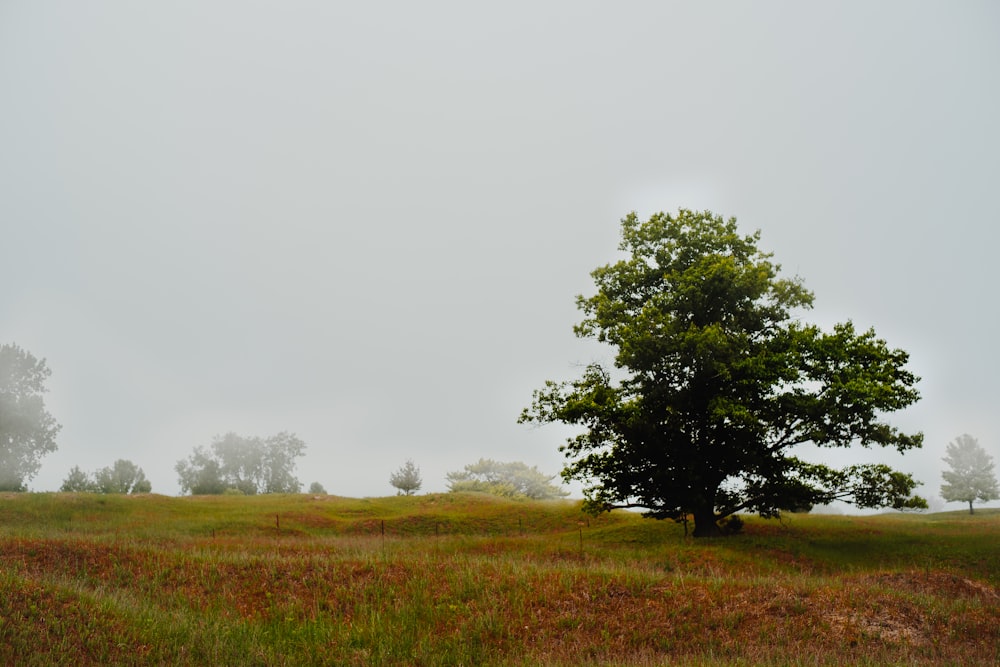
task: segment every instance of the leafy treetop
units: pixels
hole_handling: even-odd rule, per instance
[[[449,483],[449,492],[479,492],[515,498],[548,499],[567,496],[569,494],[551,482],[556,476],[547,476],[535,467],[530,467],[522,462],[500,462],[489,459],[480,459],[477,463],[466,465],[462,471],[449,472],[446,476]]]

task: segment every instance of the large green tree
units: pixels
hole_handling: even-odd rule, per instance
[[[221,494],[231,489],[250,495],[265,493],[298,493],[301,489],[301,483],[294,475],[295,459],[304,454],[305,444],[293,434],[282,432],[267,438],[246,437],[231,433],[215,438],[210,448],[196,447],[188,459],[179,461],[175,467],[182,491],[194,494]]]
[[[38,472],[41,457],[57,449],[56,436],[61,428],[45,407],[43,395],[46,391],[45,383],[51,373],[44,359],[39,360],[30,353],[14,344],[0,345],[0,491],[26,491],[26,481],[31,479]]]
[[[642,222],[634,213],[622,220],[621,260],[594,270],[595,295],[576,298],[585,318],[574,328],[577,336],[593,338],[618,348],[613,369],[593,362],[575,382],[547,382],[521,416],[521,422],[561,422],[583,428],[561,448],[569,460],[563,478],[584,480],[588,506],[593,512],[624,507],[645,508],[649,516],[682,520],[693,514],[696,536],[720,535],[719,520],[739,512],[755,512],[768,517],[839,499],[864,507],[924,507],[924,500],[911,494],[917,482],[885,465],[855,465],[837,469],[796,458],[795,447],[810,442],[820,447],[887,446],[902,451],[921,446],[922,434],[906,435],[881,420],[883,415],[917,401],[916,377],[905,368],[907,353],[889,347],[871,331],[858,332],[849,321],[827,332],[799,320],[799,314],[812,306],[813,296],[798,279],[781,278],[779,265],[757,246],[761,234],[740,235],[735,219],[681,209],[676,215],[659,213]]]

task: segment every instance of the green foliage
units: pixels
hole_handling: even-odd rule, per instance
[[[13,344],[0,345],[0,491],[26,491],[26,481],[34,477],[40,466],[41,457],[57,450],[55,439],[61,427],[45,408],[42,394],[46,392],[45,382],[51,374],[44,359],[38,360],[30,353]]]
[[[182,492],[189,492],[195,495],[208,495],[221,494],[232,488],[246,495],[254,495],[260,493],[298,493],[301,489],[301,483],[293,474],[295,459],[303,455],[306,445],[293,434],[282,432],[268,438],[246,437],[231,433],[215,438],[210,448],[196,447],[188,459],[179,461],[176,467]]]
[[[328,493],[322,484],[318,482],[312,482],[309,488],[308,493],[316,495],[324,495]]]
[[[175,466],[182,492],[189,492],[194,495],[216,495],[224,493],[228,487],[223,479],[222,467],[219,461],[208,451],[198,445],[187,460],[181,460]]]
[[[131,461],[119,459],[112,466],[99,469],[91,475],[84,473],[78,466],[74,466],[70,471],[60,487],[60,492],[88,492],[110,494],[126,494],[147,493],[151,492],[151,484],[146,478],[143,470]]]
[[[74,466],[69,472],[67,476],[64,480],[59,490],[62,492],[93,492],[96,490],[92,478],[81,470],[78,466]]]
[[[413,461],[408,459],[405,464],[390,476],[390,483],[393,487],[397,488],[400,495],[411,495],[420,489],[422,485],[422,480],[419,468],[415,465]]]
[[[738,512],[753,511],[767,518],[839,499],[866,507],[924,507],[927,503],[911,494],[917,482],[884,466],[855,466],[841,470],[802,461],[790,454],[795,446],[810,442],[822,447],[890,446],[901,452],[921,445],[922,434],[907,435],[881,421],[881,414],[901,409],[917,400],[916,377],[906,369],[907,353],[889,348],[873,331],[857,332],[850,322],[835,325],[830,333],[802,322],[793,313],[811,307],[813,296],[797,279],[779,278],[779,266],[757,247],[760,234],[739,236],[735,220],[681,209],[677,215],[658,213],[643,223],[632,213],[622,221],[622,260],[595,270],[596,295],[576,299],[585,319],[574,328],[578,336],[594,338],[617,348],[614,371],[592,363],[576,381],[546,384],[521,416],[521,422],[563,422],[583,429],[561,448],[569,460],[563,478],[585,480],[588,505],[595,512],[617,507],[644,507],[650,516],[683,520],[694,514],[696,535],[718,535],[717,520]]]
[[[72,468],[59,489],[63,492],[92,492],[110,494],[151,493],[151,484],[146,478],[142,469],[129,460],[119,459],[114,462],[113,466],[100,469],[92,475],[87,475],[77,465]]]
[[[995,466],[993,460],[971,435],[965,434],[948,444],[944,460],[952,470],[941,472],[945,482],[941,487],[940,492],[943,499],[952,502],[968,502],[970,514],[974,512],[973,505],[975,501],[987,502],[991,500],[1000,498],[1000,489],[993,471]]]
[[[450,492],[477,492],[515,498],[546,499],[564,497],[569,493],[551,483],[557,476],[547,476],[535,467],[528,467],[524,462],[499,462],[489,459],[480,459],[477,463],[466,465],[462,471],[450,472],[446,474]]]
[[[142,469],[132,462],[127,460],[119,459],[114,462],[113,466],[100,469],[94,475],[95,486],[100,493],[118,493],[122,494],[147,493],[151,492],[151,484],[146,478]]]

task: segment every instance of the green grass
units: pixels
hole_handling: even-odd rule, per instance
[[[748,518],[743,535],[705,542],[683,537],[683,527],[622,512],[587,518],[572,501],[535,502],[456,494],[360,499],[304,495],[241,497],[100,496],[87,494],[10,494],[0,496],[0,664],[453,665],[690,665],[996,664],[1000,656],[1000,511],[863,517],[791,515],[779,522]]]

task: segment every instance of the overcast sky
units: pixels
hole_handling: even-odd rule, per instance
[[[995,2],[503,2],[275,2],[190,0],[169,2],[0,0],[0,342],[14,342],[49,361],[48,409],[62,425],[58,452],[47,457],[29,488],[55,491],[74,464],[89,472],[124,457],[143,467],[156,493],[179,493],[174,464],[218,434],[296,432],[308,445],[297,476],[345,496],[391,495],[388,475],[411,457],[423,471],[425,492],[446,490],[444,475],[482,457],[522,461],[555,475],[566,429],[517,425],[516,417],[546,379],[572,379],[591,360],[611,361],[614,351],[574,337],[575,295],[592,291],[589,271],[615,259],[620,219],[627,213],[703,209],[738,218],[743,231],[762,230],[761,245],[817,295],[810,319],[826,326],[849,318],[909,352],[924,398],[891,422],[926,434],[925,449],[900,457],[892,452],[837,452],[830,461],[885,460],[927,482],[918,493],[937,496],[945,444],[967,431],[1000,461],[997,263],[1000,174],[1000,10]]]

